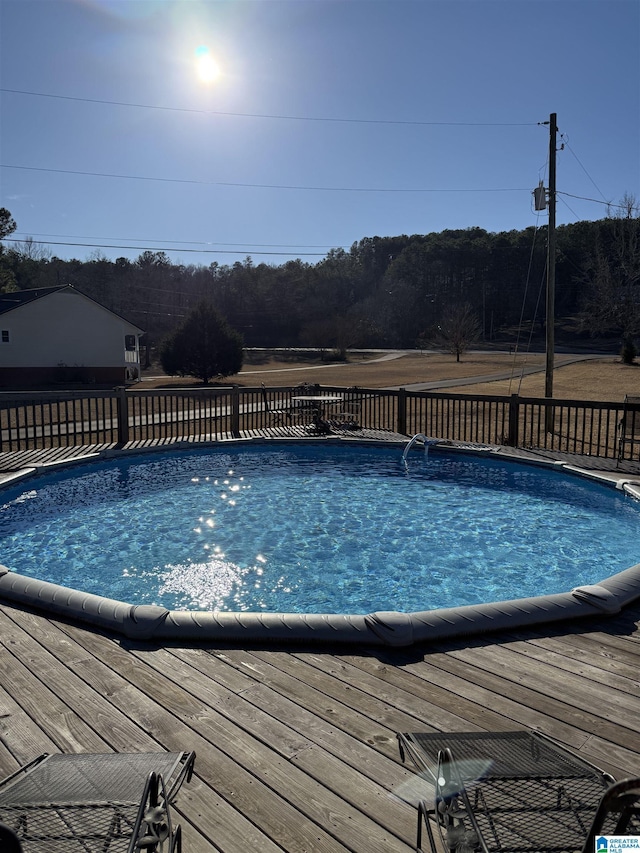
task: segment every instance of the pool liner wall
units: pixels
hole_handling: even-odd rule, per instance
[[[156,640],[204,640],[253,642],[282,641],[355,644],[402,647],[421,642],[478,634],[598,615],[614,615],[640,596],[640,563],[596,584],[576,588],[570,592],[494,603],[409,613],[387,611],[361,615],[171,611],[155,605],[132,605],[23,576],[0,565],[0,598],[117,633],[133,639]]]

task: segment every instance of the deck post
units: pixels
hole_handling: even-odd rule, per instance
[[[118,436],[118,444],[123,446],[127,444],[129,440],[129,431],[128,404],[125,385],[115,389],[116,394],[117,410]]]
[[[507,446],[518,447],[519,425],[519,396],[516,394],[512,394],[509,401],[508,435],[507,442]]]
[[[402,435],[407,435],[407,393],[405,388],[399,388],[397,395],[397,432]]]
[[[240,389],[238,385],[234,385],[232,388],[231,399],[231,432],[234,438],[240,438]]]

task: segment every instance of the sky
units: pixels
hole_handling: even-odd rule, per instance
[[[16,240],[32,239],[31,250],[62,258],[136,258],[145,250],[164,251],[175,264],[231,264],[250,255],[255,263],[281,264],[294,257],[316,264],[332,249],[349,247],[365,237],[421,234],[474,227],[496,232],[547,224],[547,211],[534,211],[532,191],[541,180],[548,188],[550,114],[557,114],[557,225],[601,218],[627,193],[640,198],[640,0],[0,0],[0,202],[17,220]]]

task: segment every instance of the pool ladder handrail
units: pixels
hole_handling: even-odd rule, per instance
[[[428,449],[430,445],[434,445],[438,443],[438,439],[430,439],[422,433],[418,433],[411,438],[406,445],[402,455],[402,461],[405,466],[407,465],[407,456],[413,445],[419,441],[423,441],[425,457],[428,457]]]

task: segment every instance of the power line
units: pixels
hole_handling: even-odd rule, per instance
[[[563,134],[563,143],[565,147],[569,150],[584,172],[595,188],[600,194],[603,200],[607,203],[605,197],[585,167],[575,153],[569,144],[565,136]]]
[[[117,101],[103,99],[87,98],[14,89],[0,87],[0,92],[46,98],[88,103],[177,112],[220,116],[269,119],[295,121],[369,124],[394,125],[427,126],[515,127],[520,126],[537,126],[540,122],[461,122],[377,119],[366,119],[268,114],[228,112],[179,107],[172,107],[149,104]]]
[[[248,249],[236,251],[219,249],[213,250],[164,247],[150,247],[127,245],[113,245],[93,243],[82,243],[55,241],[33,240],[32,243],[37,245],[66,246],[89,248],[114,249],[121,249],[139,251],[166,252],[186,252],[200,254],[227,254],[238,255],[247,253],[252,255],[285,256],[289,257],[294,253],[277,251],[252,251]],[[306,253],[295,253],[299,256],[312,257],[325,257],[325,253],[304,252]],[[22,243],[25,241],[11,238],[5,238],[5,242],[16,243]]]
[[[466,193],[530,192],[530,188],[393,188],[332,187],[247,183],[214,181],[119,174],[16,165],[12,164],[0,164],[0,168],[95,177],[168,183],[232,187],[331,192],[395,193]]]
[[[560,199],[560,200],[567,208],[573,215],[577,221],[581,220],[580,219],[580,218],[576,213],[570,206],[565,199]]]
[[[612,207],[616,208],[625,209],[625,205],[612,203],[605,200],[601,200],[572,194],[567,192],[560,191],[556,191],[556,195],[564,195],[568,197],[591,202],[604,205],[608,207]]]

